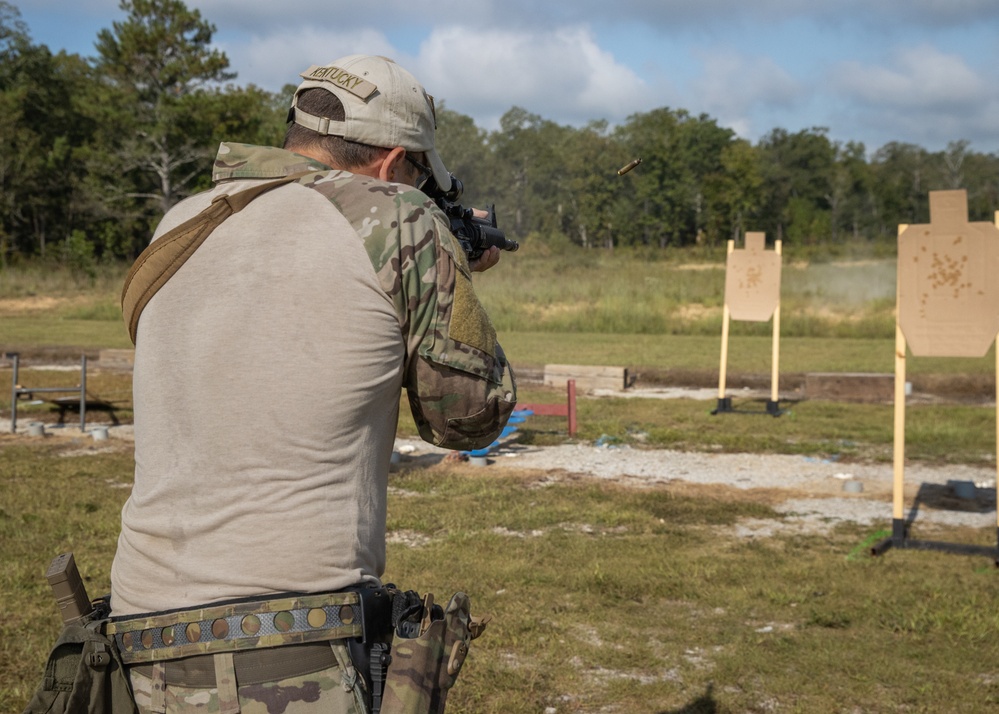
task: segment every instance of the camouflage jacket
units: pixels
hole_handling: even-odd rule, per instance
[[[314,160],[281,149],[223,142],[214,165],[213,180],[219,182],[236,179],[272,179],[308,171],[296,182],[325,196],[349,222],[361,239],[382,288],[394,307],[406,347],[404,382],[413,416],[423,439],[436,445],[454,449],[484,448],[497,437],[517,402],[514,375],[497,340],[495,330],[475,294],[467,259],[456,238],[449,231],[447,218],[430,198],[415,188],[332,169]]]

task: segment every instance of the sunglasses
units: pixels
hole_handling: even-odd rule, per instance
[[[423,187],[431,176],[433,171],[428,167],[412,158],[407,151],[405,158],[417,169],[419,173],[414,185],[419,189]]]

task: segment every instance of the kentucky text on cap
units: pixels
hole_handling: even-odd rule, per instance
[[[410,152],[425,152],[437,184],[443,188],[451,186],[451,177],[435,149],[436,122],[433,101],[413,75],[390,59],[378,56],[362,55],[349,55],[322,66],[312,66],[300,75],[305,79],[297,88],[288,119],[319,134],[340,136],[347,140],[385,148],[401,147]],[[310,114],[297,107],[298,96],[304,91],[313,88],[320,88],[335,94],[344,106],[345,117],[342,122]]]

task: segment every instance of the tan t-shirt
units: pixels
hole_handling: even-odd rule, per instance
[[[402,385],[414,394],[419,362],[434,361],[432,344],[442,328],[427,329],[425,310],[441,313],[435,301],[421,307],[412,280],[407,284],[405,260],[391,260],[439,229],[439,221],[398,199],[399,186],[329,170],[318,177],[323,186],[294,183],[263,195],[221,225],[147,305],[139,322],[134,375],[136,484],[122,511],[122,529],[112,570],[112,605],[115,615],[191,607],[216,601],[285,592],[325,592],[379,579],[385,568],[386,487]],[[497,361],[499,382],[459,369],[456,374],[480,409],[500,392],[512,409],[512,383],[501,352]],[[157,236],[204,209],[215,195],[249,186],[232,172],[232,180],[179,204],[162,220]],[[239,172],[269,178],[277,175],[271,164],[282,158],[289,174],[303,158],[275,149],[236,147],[247,156]],[[341,195],[366,197],[370,219],[336,204]],[[485,416],[497,423],[481,427],[494,434],[506,419]],[[422,280],[437,281],[437,271],[420,270]],[[222,145],[226,159],[234,161],[232,145]]]

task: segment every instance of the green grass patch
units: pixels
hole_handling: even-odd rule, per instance
[[[665,400],[625,398],[580,399],[577,403],[579,441],[592,442],[602,437],[610,443],[635,447],[700,451],[787,454],[858,461],[885,462],[892,461],[893,429],[893,406],[816,401],[783,404],[781,417],[767,416],[763,401],[733,398],[736,413],[713,415],[714,402],[688,399]],[[988,465],[995,463],[995,409],[988,407],[961,405],[923,405],[907,407],[906,458],[912,460],[939,463],[966,463]],[[520,427],[519,442],[542,445],[562,444],[568,439],[566,418],[533,417]],[[525,402],[556,403],[565,396],[559,390],[538,388],[523,390],[520,398]],[[399,430],[405,434],[415,434],[402,419]]]
[[[695,712],[794,711],[896,711],[899,700],[918,711],[947,712],[999,703],[992,655],[999,651],[989,638],[999,632],[999,618],[990,605],[997,572],[976,561],[935,554],[895,553],[881,560],[845,558],[866,531],[846,526],[829,535],[742,541],[726,536],[726,529],[740,518],[779,518],[764,505],[676,496],[667,487],[636,491],[584,482],[540,486],[535,479],[472,475],[466,471],[418,471],[397,476],[394,483],[406,492],[390,506],[391,527],[428,536],[424,547],[389,546],[390,578],[441,592],[440,576],[473,594],[473,611],[494,616],[492,628],[474,645],[472,662],[450,701],[461,712],[601,711]]]
[[[511,331],[499,333],[500,341],[515,369],[518,364],[539,369],[546,364],[610,365],[629,367],[641,381],[643,372],[669,375],[673,372],[697,371],[713,373],[716,387],[720,361],[721,336],[661,335],[571,333],[555,335],[542,332]],[[830,338],[782,338],[780,342],[779,368],[781,374],[816,372],[857,372],[894,373],[894,339]],[[728,372],[754,373],[770,377],[772,358],[772,336],[741,336],[732,334],[729,339]],[[906,367],[908,376],[933,374],[950,375],[995,375],[994,347],[985,356],[981,358],[944,358],[908,357]]]
[[[720,334],[725,275],[724,250],[711,253],[673,252],[662,255],[640,251],[567,250],[556,255],[526,249],[506,257],[499,268],[476,276],[476,289],[500,333],[527,329],[535,332],[712,336]],[[891,259],[838,263],[796,263],[786,257],[783,270],[781,303],[782,335],[789,337],[827,337],[891,339],[894,333],[895,264]],[[13,310],[29,310],[60,319],[119,322],[118,295],[128,266],[123,264],[99,265],[93,275],[82,275],[63,266],[38,264],[3,269],[0,282],[0,301],[15,301]],[[769,335],[768,323],[733,322],[733,335]],[[39,296],[69,300],[85,299],[89,304],[67,308],[62,303],[46,308],[36,303]],[[694,264],[686,263],[687,258],[704,261]],[[11,310],[0,303],[0,313]]]
[[[0,347],[8,351],[41,347],[57,347],[80,351],[106,349],[128,349],[132,346],[119,309],[117,316],[114,320],[92,319],[88,317],[40,316],[0,316],[3,324],[3,341]]]
[[[498,269],[476,276],[476,289],[500,332],[515,332],[526,328],[537,332],[663,335],[719,335],[721,330],[725,279],[725,255],[723,249],[700,264],[684,263],[687,253],[679,252],[666,259],[638,251],[569,250],[556,256],[528,251],[507,256]],[[849,262],[799,263],[786,258],[782,272],[781,309],[782,334],[789,337],[828,337],[892,339],[894,332],[895,261],[888,259]],[[733,334],[757,335],[770,334],[768,323],[732,322]]]
[[[983,559],[916,551],[892,551],[879,558],[851,555],[877,529],[843,525],[824,535],[793,535],[745,540],[733,536],[733,526],[742,518],[781,521],[771,506],[732,490],[711,497],[679,494],[667,484],[637,490],[583,479],[552,480],[539,473],[440,465],[429,469],[401,470],[390,477],[388,580],[443,598],[459,588],[471,594],[474,614],[491,614],[493,621],[474,647],[448,705],[454,713],[620,711],[733,713],[751,711],[984,711],[999,704],[999,616],[994,605],[999,572]],[[58,617],[43,574],[52,556],[72,549],[91,594],[106,592],[122,506],[132,474],[131,451],[100,452],[85,444],[23,444],[8,437],[0,440],[0,585],[5,595],[5,616],[0,621],[0,711],[19,711],[40,679],[42,662],[58,631]],[[958,529],[934,534],[954,542],[980,542],[983,534]]]
[[[109,297],[119,294],[129,266],[123,263],[99,263],[90,270],[76,270],[57,262],[37,260],[0,269],[0,300],[11,299],[27,299],[42,296],[53,297],[74,297],[82,295],[99,295]]]
[[[120,511],[132,479],[132,451],[98,455],[83,439],[64,445],[23,446],[10,436],[0,437],[0,588],[4,595],[4,617],[0,619],[0,712],[21,711],[40,680],[43,662],[58,632],[60,619],[44,574],[52,557],[72,550],[89,592],[94,597],[110,591],[110,564],[116,547]]]

